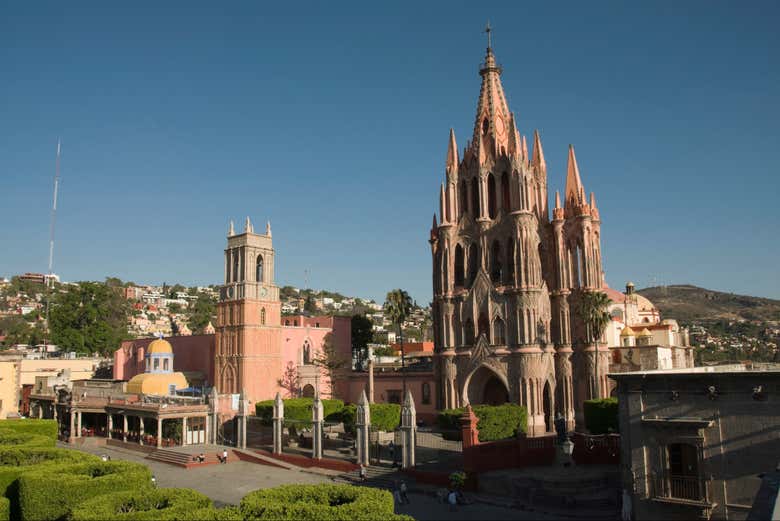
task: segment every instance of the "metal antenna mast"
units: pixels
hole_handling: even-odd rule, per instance
[[[53,192],[53,204],[51,213],[50,224],[49,258],[48,263],[48,276],[46,282],[47,293],[46,306],[46,337],[44,341],[44,346],[48,345],[48,337],[50,333],[50,319],[49,314],[51,295],[51,289],[53,278],[53,268],[54,252],[55,232],[56,214],[60,173],[61,142],[58,138],[57,148]]]

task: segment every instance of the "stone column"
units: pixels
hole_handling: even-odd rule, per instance
[[[204,419],[204,427],[205,431],[204,436],[204,443],[209,443],[210,441],[209,416],[208,418],[208,414]]]
[[[312,458],[321,460],[323,451],[323,432],[324,416],[323,405],[318,393],[315,396],[312,406],[312,420],[313,428],[312,451]]]
[[[158,448],[160,448],[162,444],[161,445],[162,435],[162,420],[163,419],[158,416],[157,421],[157,437],[156,444]]]
[[[368,362],[368,397],[369,403],[374,403],[374,372],[373,359],[369,357]]]
[[[113,415],[109,412],[108,411],[107,418],[107,437],[108,439],[112,439],[113,422]]]
[[[277,392],[274,402],[273,411],[273,454],[282,454],[282,439],[284,415],[284,405],[279,392]]]
[[[123,427],[122,436],[123,442],[127,442],[128,423],[127,414],[123,414]]]
[[[469,403],[460,419],[462,430],[462,445],[463,449],[480,444],[478,436],[479,432],[477,426],[478,420]]]
[[[78,410],[76,419],[77,423],[77,432],[76,437],[81,437],[82,425],[82,413]]]
[[[182,418],[182,446],[186,446],[187,444],[187,420],[186,416]]]
[[[369,465],[369,439],[370,417],[370,406],[364,389],[356,406],[356,426],[357,434],[356,438],[357,450],[357,463],[361,465]]]
[[[410,389],[407,392],[401,411],[402,447],[402,469],[411,468],[415,466],[416,432],[416,411],[413,398]]]
[[[139,416],[139,444],[143,446],[144,426],[144,418],[141,416]]]
[[[75,429],[75,416],[76,412],[71,408],[70,413],[70,420],[69,439],[69,443],[73,443],[74,439]]]
[[[38,418],[41,419],[43,418],[43,409],[42,402],[35,402],[38,408]]]

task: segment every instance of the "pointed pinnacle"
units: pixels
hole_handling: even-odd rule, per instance
[[[561,207],[560,196],[559,192],[560,191],[556,190],[555,195],[555,207],[556,209]]]
[[[448,149],[446,163],[446,168],[450,170],[458,165],[459,161],[458,154],[458,150],[455,137],[454,131],[451,127],[449,136]]]
[[[546,169],[546,164],[542,147],[541,142],[540,136],[538,130],[534,130],[534,135],[533,156],[532,163],[536,165],[542,169]]]
[[[567,177],[565,193],[565,200],[567,205],[571,202],[578,203],[584,202],[584,189],[582,185],[573,145],[569,145],[569,151],[567,169]]]

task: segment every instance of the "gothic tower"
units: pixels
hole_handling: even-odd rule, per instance
[[[570,190],[576,193],[564,211],[557,203],[552,223],[549,218],[546,163],[539,133],[534,131],[532,152],[529,156],[526,138],[519,133],[516,119],[509,109],[500,79],[502,71],[489,45],[480,73],[482,80],[472,138],[459,156],[454,132],[450,130],[445,169],[446,179],[440,190],[439,223],[435,214],[430,236],[433,266],[433,311],[438,387],[437,405],[441,408],[458,407],[466,404],[514,402],[527,407],[529,434],[539,435],[552,430],[555,412],[561,412],[572,429],[575,417],[574,370],[572,331],[581,334],[570,308],[578,290],[601,287],[601,269],[598,236],[598,211],[584,200],[584,193],[571,149],[570,166],[577,178]]]
[[[215,369],[216,387],[221,394],[245,392],[245,398],[254,401],[273,398],[277,388],[276,380],[282,372],[281,331],[280,321],[281,307],[278,287],[274,285],[274,252],[269,222],[264,235],[255,233],[251,222],[247,216],[244,232],[236,235],[231,221],[225,252],[225,282],[220,291],[220,300],[217,306]]]

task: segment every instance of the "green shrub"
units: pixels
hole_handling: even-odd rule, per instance
[[[394,505],[392,495],[387,491],[365,487],[336,484],[322,484],[318,485],[286,485],[274,488],[255,491],[244,497],[239,506],[246,520],[272,520],[276,521],[291,520],[312,521],[317,520],[336,521],[374,520],[381,521],[399,519],[394,514]]]
[[[220,508],[205,508],[183,513],[177,519],[177,521],[244,521],[244,516],[239,507],[232,507]]]
[[[5,497],[0,497],[0,521],[10,521],[10,500]]]
[[[584,414],[586,427],[591,434],[597,434],[616,433],[619,431],[618,418],[618,403],[617,398],[602,398],[604,399],[586,400],[584,403]]]
[[[59,519],[68,514],[71,508],[90,498],[103,494],[114,493],[119,491],[140,489],[151,485],[151,474],[147,466],[129,462],[120,461],[114,462],[51,465],[44,469],[27,471],[18,478],[18,489],[19,507],[22,520],[52,520]]]
[[[0,448],[23,447],[47,447],[54,448],[56,441],[46,436],[7,431],[5,432],[0,432]]]
[[[477,405],[472,407],[474,413],[478,419],[479,441],[484,442],[516,437],[521,433],[527,433],[527,412],[525,407],[509,403],[495,406],[487,405]],[[465,411],[465,407],[455,409],[446,409],[439,412],[437,419],[438,426],[445,430],[461,431],[460,418]]]
[[[212,503],[208,497],[192,489],[187,489],[167,488],[169,489],[144,489],[105,494],[88,499],[73,509],[68,518],[73,521],[90,521],[115,520],[119,521],[168,520],[180,520],[185,518],[189,513],[210,508]]]
[[[68,463],[80,463],[97,462],[101,460],[96,456],[71,450],[52,448],[1,448],[0,453],[0,495],[8,496],[8,489],[18,478],[21,474],[30,470],[37,470],[49,465]],[[14,501],[18,499],[12,494],[10,498]]]
[[[285,425],[296,424],[299,426],[311,426],[313,398],[293,398],[284,400],[284,409]],[[274,400],[266,400],[255,403],[256,414],[261,420],[263,424],[271,425],[273,417],[273,408]],[[336,399],[322,399],[323,406],[324,418],[330,420],[336,419],[344,407],[343,401]]]
[[[44,436],[56,441],[58,431],[57,422],[54,420],[30,419],[22,420],[0,420],[0,434],[11,432],[22,434]]]
[[[370,415],[371,425],[374,430],[386,431],[388,432],[396,430],[400,424],[400,418],[401,406],[397,404],[387,403],[374,403],[370,405]],[[344,425],[345,431],[354,435],[356,431],[355,422],[356,407],[353,403],[344,407],[340,414],[340,418]]]

